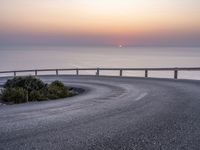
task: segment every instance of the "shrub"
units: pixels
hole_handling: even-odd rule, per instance
[[[49,91],[48,97],[51,99],[55,99],[68,97],[69,96],[69,92],[68,88],[64,86],[64,84],[60,81],[57,80],[53,82],[48,86],[48,93]]]
[[[64,87],[65,87],[63,83],[61,81],[57,80],[55,81],[53,81],[49,86]]]
[[[57,80],[51,83],[50,85],[46,84],[42,81],[41,80],[31,76],[26,76],[28,77],[16,77],[12,79],[7,81],[4,86],[4,88],[2,91],[2,95],[1,97],[5,102],[22,103],[29,101],[41,101],[51,99],[56,99],[68,97],[73,95],[73,94],[62,82]]]
[[[29,97],[29,101],[41,101],[48,100],[48,94],[47,90],[42,90],[44,89],[37,91],[31,91]]]
[[[41,80],[36,78],[32,76],[28,76],[24,77],[14,77],[13,79],[9,80],[5,83],[4,88],[11,88],[20,87],[28,91],[29,93],[34,90],[39,90],[45,88],[47,88],[47,84],[46,84],[42,81]]]
[[[23,103],[28,101],[28,95],[27,91],[22,88],[16,87],[14,88],[8,88],[4,89],[1,91],[1,95],[2,99],[6,102],[19,103]]]

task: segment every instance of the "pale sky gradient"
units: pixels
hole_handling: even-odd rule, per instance
[[[196,46],[200,45],[200,0],[0,0],[0,44],[40,44],[87,45],[116,45],[120,44],[129,45],[142,45],[189,46]]]

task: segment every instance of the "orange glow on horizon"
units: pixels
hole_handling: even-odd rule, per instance
[[[4,1],[0,0],[0,30],[16,31],[23,32],[43,32],[55,34],[63,33],[64,34],[74,33],[75,34],[82,33],[104,35],[119,35],[123,36],[136,35],[141,35],[157,33],[165,31],[193,31],[200,30],[200,10],[198,6],[200,0],[184,0],[186,1],[174,0],[173,2],[169,2],[169,0],[148,0],[150,1],[142,0],[101,0],[71,0],[67,1],[61,0],[56,1],[48,0],[41,1],[39,0],[21,0],[18,2],[11,0]],[[180,4],[183,7],[179,7]]]

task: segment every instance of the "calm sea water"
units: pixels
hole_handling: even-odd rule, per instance
[[[136,47],[130,48],[104,47],[65,47],[0,47],[0,71],[9,70],[32,69],[57,68],[98,67],[200,67],[200,48],[176,48],[164,48],[160,47],[154,48],[140,48]],[[200,72],[181,72],[179,77],[183,78],[200,79]],[[155,77],[164,77],[168,78],[173,76],[173,72],[150,72],[150,76]],[[144,76],[144,72],[132,72],[124,72],[124,75],[131,76]],[[113,72],[105,71],[101,74],[110,75],[118,75],[118,72]],[[81,74],[93,74],[94,72],[85,71]],[[71,74],[74,72],[62,72],[62,74]]]

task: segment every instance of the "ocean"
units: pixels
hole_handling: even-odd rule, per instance
[[[39,69],[72,68],[105,67],[115,67],[113,68],[123,67],[127,68],[129,67],[133,68],[148,67],[200,67],[200,47],[127,47],[73,47],[35,47],[26,46],[22,47],[0,47],[0,71],[16,70],[29,69]],[[185,71],[179,73],[179,78],[188,79],[200,79],[200,71]],[[166,71],[162,72],[158,72],[150,72],[149,76],[152,77],[170,78],[173,77],[173,72]],[[138,71],[127,71],[122,74],[125,76],[144,76],[144,72]],[[105,71],[100,74],[107,75],[118,75],[120,72],[112,71]],[[81,74],[93,74],[96,72],[88,71],[82,71]],[[61,74],[73,74],[73,72],[61,72]],[[53,74],[50,71],[49,74]]]

